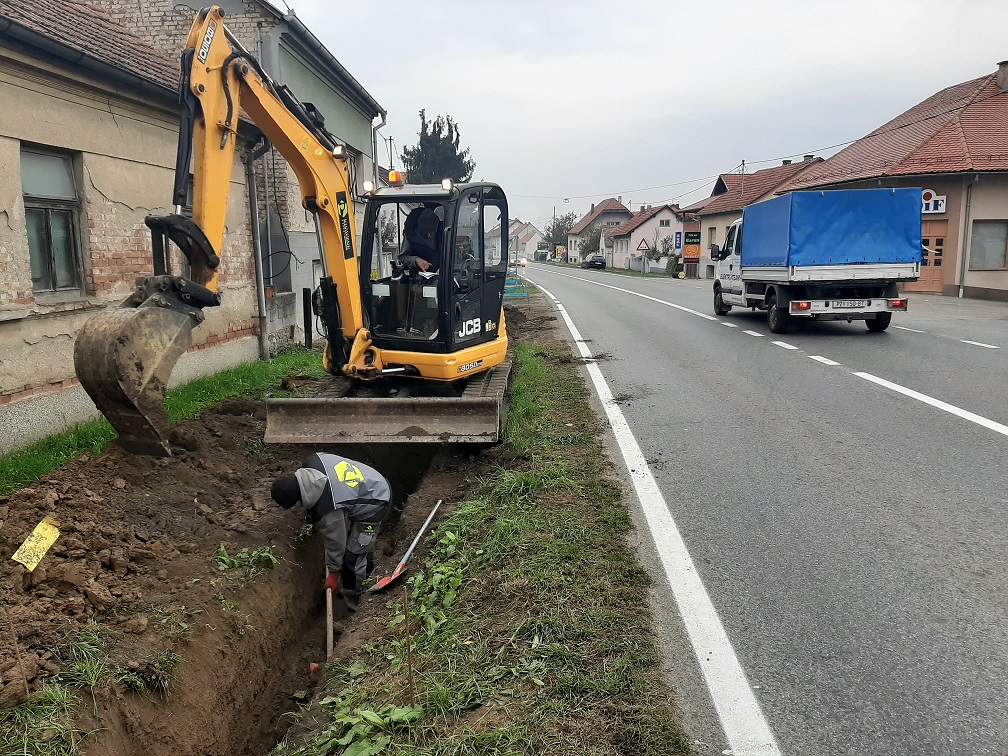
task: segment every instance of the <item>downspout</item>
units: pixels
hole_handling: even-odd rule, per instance
[[[385,110],[380,110],[379,113],[381,117],[381,123],[373,127],[373,153],[372,157],[373,177],[373,181],[376,188],[378,185],[378,174],[377,169],[378,165],[377,160],[377,151],[378,131],[386,125],[387,119],[387,114]]]
[[[273,237],[271,215],[270,211],[271,203],[270,184],[272,179],[269,162],[263,159],[265,214],[267,256],[267,264],[270,272],[271,286],[275,286],[273,274],[273,254],[272,243]],[[257,57],[261,62],[263,55],[263,41],[262,26],[261,21],[257,26]]]
[[[263,272],[257,191],[253,163],[269,150],[271,146],[268,140],[263,139],[263,144],[246,155],[245,161],[246,167],[246,178],[250,207],[250,217],[252,225],[252,237],[254,252],[257,304],[259,331],[258,338],[260,359],[269,360],[269,352],[267,328],[267,318]]]
[[[973,185],[978,182],[979,178],[978,172],[967,187],[965,215],[962,234],[961,248],[960,281],[958,295],[959,299],[964,297],[964,288],[968,254],[972,250],[967,248],[969,237],[971,198]]]

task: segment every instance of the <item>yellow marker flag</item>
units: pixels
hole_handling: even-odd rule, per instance
[[[59,523],[47,516],[37,525],[32,533],[23,543],[13,555],[11,559],[24,565],[29,571],[33,571],[60,535],[58,528]]]

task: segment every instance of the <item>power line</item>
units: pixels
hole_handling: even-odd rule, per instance
[[[985,97],[971,101],[966,104],[928,115],[909,122],[871,133],[865,136],[818,148],[772,158],[743,162],[748,165],[754,165],[777,162],[794,157],[824,152],[834,149],[848,146],[857,142],[876,138],[946,115],[960,111],[967,107],[1006,94],[1000,90]],[[642,188],[598,193],[585,195],[554,196],[532,195],[511,195],[517,197],[555,200],[588,199],[598,197],[609,197],[683,185],[716,179],[722,174]],[[740,168],[741,164],[723,173],[733,173]],[[686,192],[683,196],[692,192]]]

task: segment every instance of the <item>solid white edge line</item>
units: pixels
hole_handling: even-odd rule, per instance
[[[645,458],[597,363],[587,362],[586,368],[614,433],[693,648],[723,728],[734,756],[782,756],[768,724],[688,551],[668,506],[652,474]],[[583,358],[590,359],[592,355],[569,315],[558,303],[558,308]]]
[[[810,359],[814,360],[826,365],[832,366],[836,366],[841,363],[834,361],[822,356],[814,355],[809,355]]]
[[[743,333],[756,337],[761,337],[764,335],[763,334],[750,330],[744,330]]]
[[[771,343],[788,350],[797,350],[798,347],[782,341],[772,341]]]
[[[990,349],[999,349],[999,346],[969,340],[961,339],[960,341],[963,343],[977,346]]]
[[[994,431],[1008,437],[1008,426],[997,422],[900,385],[865,372],[855,372],[854,375],[890,389],[894,391],[922,402]]]
[[[574,279],[586,283],[611,289],[656,302],[711,321],[718,321],[716,317],[670,302],[637,292],[619,287],[575,276],[557,271],[552,271],[548,270],[546,271],[557,275]]]

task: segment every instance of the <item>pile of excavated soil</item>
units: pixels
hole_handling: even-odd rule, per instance
[[[82,629],[97,632],[116,667],[143,673],[155,652],[172,651],[182,658],[171,677],[169,695],[137,694],[118,683],[100,692],[94,705],[84,692],[76,726],[91,733],[81,750],[86,754],[261,754],[271,749],[290,722],[279,715],[295,708],[319,680],[309,672],[309,662],[325,659],[325,622],[322,545],[319,537],[299,538],[304,520],[273,505],[268,487],[276,475],[292,471],[314,448],[262,445],[265,410],[260,401],[229,400],[174,431],[174,457],[160,459],[131,455],[111,445],[99,457],[84,456],[32,486],[0,499],[0,665],[0,706],[13,706],[23,700],[25,681],[32,692],[66,668],[74,640]],[[380,469],[392,483],[395,518],[383,529],[376,552],[377,574],[390,572],[438,497],[449,503],[463,497],[469,457],[430,447],[400,445],[372,451],[356,448],[331,448]],[[61,536],[33,573],[9,558],[44,516],[59,521]],[[241,549],[270,546],[279,563],[273,568],[247,578],[240,570],[220,571],[216,557],[222,544],[232,557]],[[336,600],[336,627],[366,637],[367,601],[358,615],[349,618]]]

